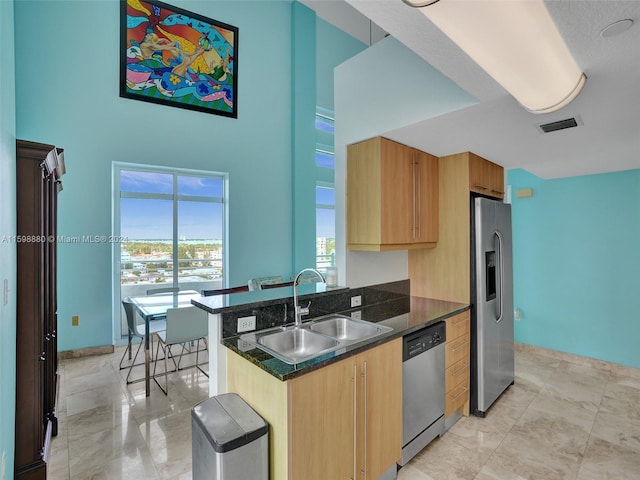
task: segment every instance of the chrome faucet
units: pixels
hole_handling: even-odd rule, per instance
[[[302,315],[309,315],[309,307],[311,302],[305,307],[300,307],[298,300],[298,286],[301,275],[306,272],[313,272],[320,278],[322,282],[326,284],[324,276],[317,270],[313,268],[305,268],[298,273],[295,278],[293,282],[294,294],[294,303],[295,321],[295,325],[298,326],[302,324]]]

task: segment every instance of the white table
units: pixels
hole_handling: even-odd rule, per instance
[[[192,306],[191,300],[201,298],[201,294],[194,290],[185,290],[175,293],[159,294],[146,296],[130,297],[131,302],[135,305],[136,309],[145,322],[145,335],[144,339],[145,355],[145,390],[146,396],[150,396],[150,366],[151,358],[150,345],[149,322],[153,320],[161,319],[166,317],[166,313],[169,308],[180,308]]]

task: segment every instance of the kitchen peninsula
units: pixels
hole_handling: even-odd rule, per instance
[[[358,478],[366,472],[368,478],[378,478],[395,470],[400,455],[402,428],[402,337],[436,322],[466,314],[469,305],[409,296],[409,281],[402,281],[354,289],[341,288],[329,289],[322,284],[300,285],[300,303],[305,305],[310,301],[310,313],[305,321],[336,313],[387,327],[383,333],[299,364],[289,364],[242,339],[237,329],[239,317],[255,316],[257,330],[293,324],[292,288],[284,288],[192,300],[193,304],[209,312],[211,333],[218,332],[217,340],[210,334],[210,360],[218,375],[212,374],[210,396],[227,391],[239,393],[270,425],[270,461],[271,479]],[[351,299],[360,295],[361,305],[351,309]]]
[[[227,360],[226,348],[222,348],[222,340],[238,334],[238,318],[255,317],[257,331],[278,325],[293,323],[293,287],[288,287],[252,291],[233,294],[210,296],[192,300],[192,304],[206,311],[209,319],[209,362],[211,374],[209,378],[209,396],[227,392]],[[317,283],[298,286],[300,300],[306,302],[312,301],[309,318],[320,315],[337,306],[336,302],[346,302],[348,297],[336,296],[340,293],[348,291],[345,287],[327,288],[325,284]]]

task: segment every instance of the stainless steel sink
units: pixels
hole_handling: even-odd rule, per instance
[[[347,342],[351,343],[373,337],[391,330],[391,328],[386,326],[354,319],[343,315],[330,315],[313,320],[309,325],[310,330],[332,337],[343,342]]]
[[[274,332],[259,336],[257,339],[257,345],[269,353],[287,363],[294,364],[303,362],[329,352],[340,346],[339,341],[321,334],[313,332],[305,328],[298,327]]]
[[[244,334],[240,338],[288,364],[295,364],[307,361],[337,350],[351,344],[380,335],[393,329],[391,327],[372,323],[337,314],[331,314],[311,321],[300,326],[280,327]]]

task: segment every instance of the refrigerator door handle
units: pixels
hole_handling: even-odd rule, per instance
[[[496,304],[498,308],[497,317],[496,322],[498,323],[503,319],[504,309],[503,291],[504,289],[504,263],[503,259],[504,249],[504,238],[501,232],[496,230],[494,234],[498,241],[498,254],[497,256],[499,264],[499,281],[498,283]]]

